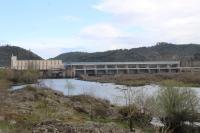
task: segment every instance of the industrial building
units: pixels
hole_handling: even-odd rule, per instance
[[[55,77],[53,78],[60,77],[65,77],[65,71],[63,63],[61,60],[19,60],[18,61],[17,56],[12,56],[11,59],[11,69],[16,70],[36,70],[40,71],[42,77]]]
[[[52,70],[57,69],[64,69],[64,66],[61,60],[19,60],[18,61],[17,56],[12,56],[11,59],[11,69],[22,70],[32,69],[35,70],[47,70],[54,69]]]

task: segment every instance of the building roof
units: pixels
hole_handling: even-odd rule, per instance
[[[133,64],[180,64],[180,61],[138,61],[136,62],[64,62],[65,67],[66,66],[73,65],[120,65],[131,64],[135,65]]]

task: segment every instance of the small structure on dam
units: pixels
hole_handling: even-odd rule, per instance
[[[142,62],[81,62],[65,63],[66,75],[66,76],[71,77],[78,77],[82,75],[91,75],[95,76],[102,75],[106,75],[125,74],[129,74],[148,73],[175,73],[180,71],[180,61],[151,61],[145,62],[146,61]]]
[[[54,78],[65,77],[65,70],[62,60],[19,60],[18,61],[17,56],[12,56],[11,59],[11,69],[16,70],[22,71],[23,70],[36,70],[40,71],[42,77],[49,77]]]

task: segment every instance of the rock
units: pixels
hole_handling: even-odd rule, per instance
[[[20,102],[31,101],[35,101],[36,99],[36,98],[33,92],[28,91],[24,90],[20,90],[20,91],[13,92],[12,94],[12,98]]]
[[[78,125],[66,123],[63,123],[59,121],[45,121],[38,124],[34,127],[32,132],[35,133],[42,133],[40,132],[49,133],[126,133],[124,132],[128,133],[128,130],[123,129],[118,127],[113,123],[106,124],[102,124],[90,122],[86,123],[82,125]]]
[[[17,122],[14,120],[12,120],[8,123],[10,123],[10,125],[15,125]]]
[[[71,97],[71,100],[73,108],[77,111],[81,113],[91,114],[91,113],[96,117],[107,118],[105,117],[116,118],[120,115],[119,114],[118,110],[116,110],[116,108],[112,106],[111,105],[108,101],[101,99],[97,98],[87,95],[81,95],[79,96],[75,96]]]
[[[16,106],[17,110],[16,111],[20,114],[31,114],[32,110],[32,108],[31,103],[27,101],[27,102],[18,103]]]
[[[87,109],[83,106],[82,105],[80,102],[74,102],[73,104],[73,108],[79,112],[81,112],[89,114],[89,110]]]
[[[62,92],[54,90],[54,95],[61,97],[65,96],[64,95]]]
[[[4,116],[0,116],[0,121],[4,121],[5,119],[5,117]]]
[[[61,104],[70,104],[71,102],[70,98],[64,97],[59,97],[58,102]]]

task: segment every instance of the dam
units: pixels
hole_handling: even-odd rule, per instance
[[[150,74],[161,73],[167,73],[188,72],[192,72],[199,71],[200,69],[200,62],[194,62],[172,61],[147,61],[125,62],[64,62],[61,60],[18,60],[16,56],[12,56],[11,59],[11,69],[20,71],[27,70],[36,70],[40,72],[42,78],[61,78],[68,77],[70,78],[79,77],[82,75],[92,76],[109,75],[137,74],[141,74],[146,73]]]
[[[64,64],[66,71],[66,76],[69,77],[78,77],[82,75],[94,76],[103,75],[109,75],[128,74],[134,74],[151,73],[149,74],[158,73],[176,73],[180,71],[180,61],[146,61],[142,62],[80,62],[66,63]]]

